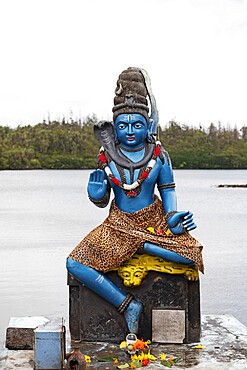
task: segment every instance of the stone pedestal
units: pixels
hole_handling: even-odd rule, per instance
[[[124,286],[122,280],[118,277],[117,272],[110,272],[106,275],[113,281],[123,290],[133,295],[143,303],[143,310],[140,317],[138,337],[147,340],[152,338],[152,318],[154,310],[162,310],[161,314],[170,310],[179,310],[184,312],[185,323],[184,328],[184,333],[177,333],[184,343],[200,342],[201,327],[200,322],[200,288],[199,281],[193,282],[186,280],[183,275],[173,275],[157,272],[150,272],[145,278],[140,286],[135,288],[128,288]],[[97,341],[118,342],[124,340],[128,331],[123,315],[119,313],[112,305],[97,295],[89,290],[79,282],[70,276],[68,277],[69,293],[69,321],[71,338],[75,340],[88,341]],[[162,337],[162,330],[166,332],[167,339],[167,330],[172,330],[176,326],[166,324],[162,318],[159,333],[155,333],[154,337]],[[157,326],[157,311],[156,313],[156,328]],[[168,343],[170,339],[162,341]],[[176,312],[172,314],[176,318]]]

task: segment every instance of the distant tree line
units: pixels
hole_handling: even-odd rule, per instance
[[[28,126],[13,128],[5,126],[0,126],[0,170],[39,169],[88,169],[96,167],[98,151],[100,146],[93,133],[93,126],[98,120],[95,114],[87,117],[84,121],[64,121],[44,121],[34,126]],[[221,127],[219,122],[217,126],[212,123],[207,129],[190,127],[171,120],[164,128],[159,127],[159,139],[170,155],[174,168],[193,169],[247,169],[247,127],[243,127],[241,130]]]
[[[162,143],[170,155],[174,168],[201,169],[247,169],[247,127],[242,127],[240,131],[235,127],[234,129],[222,127],[219,122],[217,127],[213,122],[206,130],[201,127],[197,128],[193,128],[186,125],[181,125],[174,121],[170,121],[167,127],[160,131],[160,138]]]

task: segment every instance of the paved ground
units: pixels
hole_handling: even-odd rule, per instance
[[[202,332],[201,345],[203,348],[198,348],[198,343],[187,345],[179,344],[173,345],[151,344],[150,348],[153,355],[158,357],[162,352],[168,356],[178,357],[182,360],[171,368],[178,369],[213,370],[247,370],[247,328],[231,315],[224,315],[216,316],[212,315],[202,316]],[[119,349],[119,344],[99,343],[76,343],[80,348],[82,353],[91,356],[91,363],[84,365],[84,369],[91,370],[93,369],[106,370],[116,369],[116,365],[111,362],[98,362],[98,359],[104,357],[111,357],[118,358],[120,364],[129,363],[129,356]],[[34,351],[16,351],[4,349],[0,349],[0,370],[11,370],[15,369],[26,370],[34,369]],[[147,369],[151,370],[165,368],[159,360],[154,363],[148,365]],[[68,352],[75,344],[69,341],[67,347]]]

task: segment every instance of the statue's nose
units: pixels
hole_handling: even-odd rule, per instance
[[[131,124],[130,125],[129,123],[128,128],[127,134],[129,135],[133,135],[134,133],[133,128]]]

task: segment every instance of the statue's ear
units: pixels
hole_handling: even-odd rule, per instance
[[[151,130],[154,120],[150,118],[149,117],[148,126],[148,131],[151,132]]]
[[[149,142],[153,141],[152,140],[152,136],[151,135],[153,123],[154,122],[153,119],[150,118],[148,121],[147,125],[148,129],[147,136]]]

